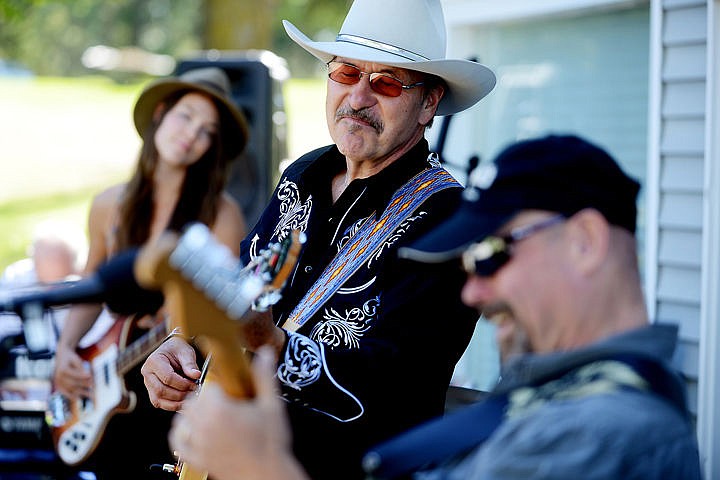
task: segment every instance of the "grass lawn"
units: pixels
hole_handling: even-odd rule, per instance
[[[83,78],[40,78],[28,80],[0,79],[0,173],[0,265],[0,271],[10,263],[25,256],[35,225],[46,219],[61,220],[85,231],[87,212],[92,196],[107,186],[126,179],[133,168],[139,143],[131,118],[132,106],[143,85],[118,85],[102,77]],[[299,79],[286,82],[284,88],[288,128],[288,156],[292,159],[310,149],[329,142],[324,119],[324,80]]]

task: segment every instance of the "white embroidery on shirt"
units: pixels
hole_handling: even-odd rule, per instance
[[[337,248],[338,252],[345,246],[360,229],[365,222],[367,221],[368,217],[357,219],[357,221],[347,229],[342,238],[338,241]]]
[[[277,372],[277,376],[280,381],[292,388],[299,390],[308,385],[313,383],[319,379],[322,373],[322,364],[320,346],[305,336],[288,332],[288,346],[285,352],[283,363],[279,365]]]
[[[338,289],[337,293],[341,295],[355,294],[366,289],[376,281],[377,276],[373,276],[369,281],[362,285],[354,287],[342,287]]]
[[[404,221],[401,224],[385,241],[377,250],[371,259],[367,263],[368,268],[370,268],[373,261],[378,259],[386,249],[390,248],[391,246],[407,232],[409,225],[427,215],[427,212],[421,211],[416,215],[408,218]]]
[[[292,230],[298,230],[303,232],[307,229],[307,225],[312,207],[312,195],[308,196],[307,200],[303,203],[300,199],[299,189],[295,183],[284,178],[278,189],[277,197],[281,202],[279,210],[280,212],[280,217],[272,236],[276,237],[278,242],[280,242],[287,237]]]
[[[313,328],[310,334],[311,338],[328,346],[332,349],[336,347],[353,348],[359,348],[360,339],[371,327],[380,304],[379,295],[364,303],[361,307],[357,307],[346,310],[343,316],[333,308],[325,309],[323,316],[324,320],[317,323]]]

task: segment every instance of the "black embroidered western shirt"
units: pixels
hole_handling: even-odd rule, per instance
[[[313,479],[362,478],[361,456],[369,446],[443,412],[445,393],[455,365],[471,337],[478,314],[461,304],[460,292],[465,276],[455,263],[437,266],[399,260],[395,252],[445,219],[459,205],[461,186],[436,192],[400,224],[370,259],[342,284],[341,288],[296,332],[291,332],[277,371],[283,396],[288,403],[296,454]],[[272,312],[280,327],[339,250],[369,217],[382,215],[394,193],[415,175],[431,166],[433,158],[424,139],[409,152],[372,177],[354,180],[333,205],[331,194],[332,178],[345,169],[345,159],[333,145],[306,154],[286,169],[264,213],[241,247],[244,263],[270,243],[284,239],[294,228],[303,231],[307,237],[296,267]]]

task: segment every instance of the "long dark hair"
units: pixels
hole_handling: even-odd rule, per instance
[[[158,127],[169,110],[186,94],[195,90],[181,90],[164,98],[162,110],[158,118],[154,118],[143,136],[145,140],[142,145],[135,171],[127,185],[121,201],[116,232],[115,244],[118,251],[144,244],[150,238],[150,228],[154,212],[153,197],[153,178],[158,160],[158,153],[154,138]],[[213,101],[220,116],[221,127],[217,132],[209,149],[199,160],[187,168],[178,201],[167,227],[168,230],[179,231],[189,222],[196,221],[212,226],[216,218],[222,193],[226,185],[231,160],[224,151],[222,134],[227,134],[223,127],[229,121],[223,108]]]

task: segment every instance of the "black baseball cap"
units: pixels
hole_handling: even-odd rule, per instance
[[[575,135],[550,135],[540,138],[517,142],[505,148],[493,162],[479,165],[471,174],[460,207],[449,219],[427,234],[398,252],[401,257],[429,263],[447,261],[460,256],[469,245],[495,233],[501,226],[523,210],[544,210],[558,213],[568,217],[586,208],[596,209],[612,224],[635,233],[637,212],[636,202],[640,184],[625,173],[605,150]]]

